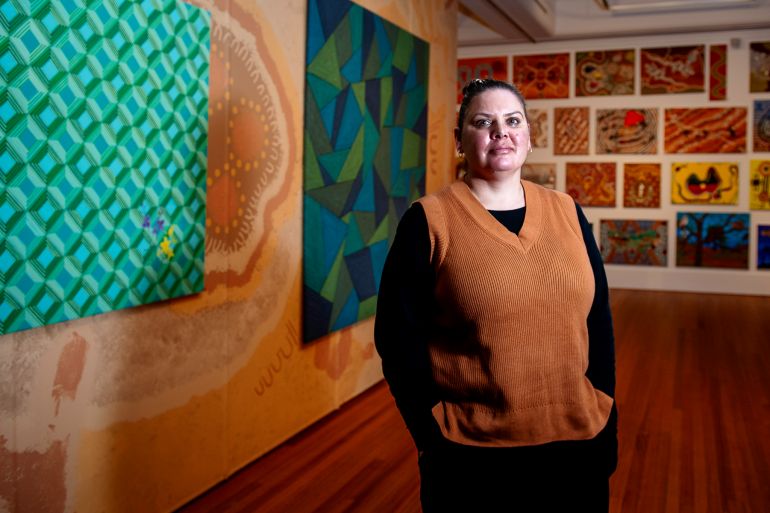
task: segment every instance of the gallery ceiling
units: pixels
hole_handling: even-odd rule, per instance
[[[559,40],[579,40],[588,38],[655,35],[694,32],[725,31],[747,29],[767,29],[770,39],[770,0],[460,0],[460,12],[458,20],[458,46],[463,47],[485,45],[531,43]]]

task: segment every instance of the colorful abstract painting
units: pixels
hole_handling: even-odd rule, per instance
[[[462,90],[465,85],[472,80],[477,79],[493,79],[503,81],[508,81],[508,59],[505,55],[498,57],[489,57],[466,59],[459,59],[457,73],[457,102],[459,105],[462,101]]]
[[[754,108],[753,125],[753,152],[770,152],[770,100],[755,100],[753,104]]]
[[[597,123],[596,128],[596,154],[657,154],[657,128],[658,122],[657,109],[597,109],[596,114]]]
[[[635,79],[635,50],[631,49],[617,50],[576,52],[575,57],[575,92],[576,96],[634,95]]]
[[[727,95],[727,45],[721,44],[719,45],[711,45],[709,48],[709,99],[713,101],[718,100],[725,100]]]
[[[665,108],[665,124],[664,145],[665,153],[746,153],[747,108],[742,107],[730,108]]]
[[[521,169],[521,178],[525,179],[551,189],[556,189],[556,164],[552,163],[525,163]]]
[[[209,86],[210,13],[185,3],[170,0],[132,4],[126,10],[106,1],[89,8],[59,0],[33,3],[3,2],[0,14],[2,31],[0,97],[0,335],[7,333],[201,292],[204,285],[204,259]]]
[[[750,43],[750,92],[770,92],[770,40],[763,42],[754,42]]]
[[[667,221],[663,220],[601,220],[600,231],[600,247],[604,263],[649,266],[667,266]]]
[[[311,341],[373,315],[384,261],[398,221],[412,201],[424,194],[425,182],[429,47],[427,43],[367,10],[347,0],[308,0],[308,13],[304,162],[304,250],[303,339]]]
[[[693,46],[669,47],[641,49],[641,94],[670,94],[700,92],[704,91],[704,61],[705,47],[701,45]]]
[[[554,155],[587,155],[589,152],[589,107],[565,107],[565,108],[554,108]]]
[[[770,210],[770,160],[751,160],[750,165],[750,176],[749,189],[750,209],[755,210]]]
[[[546,99],[569,98],[569,83],[570,53],[564,53],[554,54],[514,56],[513,73],[513,80],[526,99]]]
[[[623,206],[629,208],[660,208],[661,181],[661,165],[657,163],[625,163],[623,185],[624,193]]]
[[[672,163],[671,174],[671,200],[673,204],[710,204],[733,205],[738,204],[739,175],[737,163],[696,162]]]
[[[614,207],[616,202],[616,164],[612,162],[605,162],[601,163],[566,163],[566,192],[576,200],[581,206],[590,207]]]
[[[677,251],[676,266],[748,269],[748,256],[750,215],[743,213],[706,213],[678,212],[677,217]]]
[[[757,269],[770,269],[770,225],[758,225],[757,250]]]
[[[530,128],[530,140],[533,148],[546,148],[548,145],[548,117],[546,109],[527,109],[527,115]]]

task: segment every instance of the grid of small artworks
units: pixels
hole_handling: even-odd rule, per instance
[[[731,96],[751,99],[731,103],[729,64],[732,48],[726,44],[701,44],[648,48],[622,48],[547,54],[499,56],[473,59],[474,66],[510,70],[508,76],[527,100],[532,145],[535,150],[522,169],[522,178],[568,193],[583,207],[610,210],[596,223],[601,251],[606,264],[652,266],[703,267],[758,270],[770,269],[770,111],[770,83],[763,78],[770,75],[770,40],[749,43],[748,90]],[[679,95],[698,94],[703,103],[681,102],[689,107],[668,103],[655,107],[655,95]],[[565,104],[558,99],[623,96],[623,102],[594,99],[589,105]],[[458,70],[458,91],[462,88],[467,69]],[[676,244],[668,258],[669,239]],[[563,168],[564,182],[557,179]]]

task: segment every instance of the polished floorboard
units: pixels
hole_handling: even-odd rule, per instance
[[[622,290],[612,290],[611,297],[615,328],[617,369],[617,398],[619,413],[619,465],[611,481],[611,513],[747,513],[770,512],[770,297],[758,297]],[[179,513],[244,513],[419,512],[416,452],[383,381],[180,509]]]

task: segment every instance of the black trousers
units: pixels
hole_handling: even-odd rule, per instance
[[[607,513],[609,509],[609,477],[614,467],[608,468],[606,455],[602,453],[600,444],[595,439],[586,441],[556,442],[539,446],[508,448],[494,448],[460,445],[445,440],[432,445],[420,454],[419,461],[421,483],[420,496],[424,513],[471,512],[520,512],[555,513],[568,512]]]

